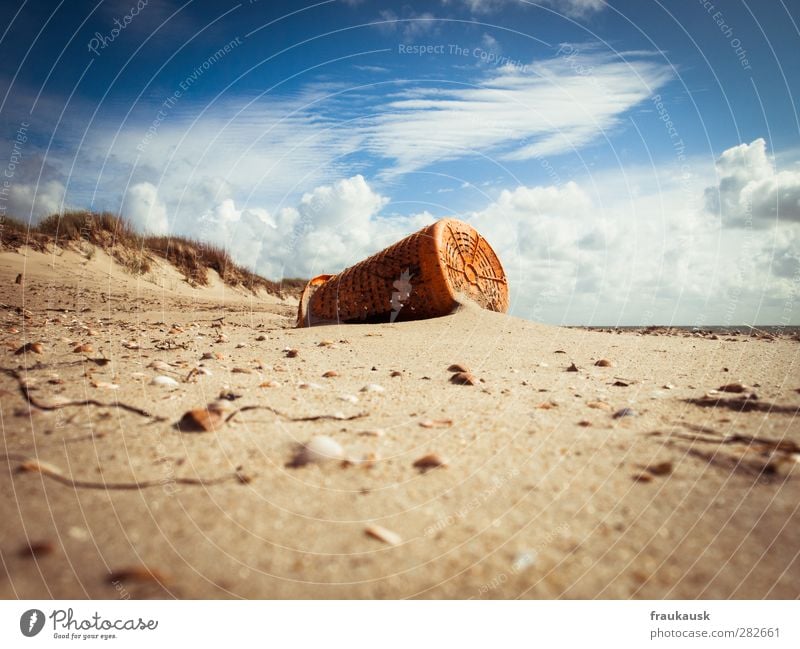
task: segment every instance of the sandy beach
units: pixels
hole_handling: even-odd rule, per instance
[[[616,333],[548,326],[466,305],[451,316],[424,321],[294,329],[297,300],[232,289],[213,277],[209,287],[192,288],[164,262],[145,276],[131,276],[100,250],[89,260],[72,251],[44,252],[0,252],[3,368],[0,384],[4,459],[0,473],[0,598],[797,598],[800,594],[799,343],[791,332],[708,334],[662,329]],[[452,382],[459,364],[472,385]]]

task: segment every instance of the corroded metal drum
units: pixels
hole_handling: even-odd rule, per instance
[[[311,280],[304,290],[299,306],[297,326],[342,322],[389,322],[430,318],[450,314],[463,295],[490,311],[506,312],[508,305],[508,283],[500,261],[486,240],[470,225],[455,219],[443,219],[411,235],[336,275],[321,275]]]

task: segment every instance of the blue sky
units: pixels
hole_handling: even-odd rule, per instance
[[[796,295],[800,277],[800,127],[797,110],[800,69],[797,3],[687,0],[683,2],[576,0],[437,0],[430,2],[234,2],[114,0],[98,2],[4,2],[0,54],[0,119],[11,178],[0,200],[0,212],[33,221],[55,210],[86,207],[122,213],[144,230],[193,236],[227,246],[239,261],[270,277],[332,273],[437,218],[455,215],[477,225],[497,250],[510,276],[514,314],[547,322],[577,324],[799,324]]]

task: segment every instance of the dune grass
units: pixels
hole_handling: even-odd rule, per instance
[[[60,214],[51,214],[35,225],[29,225],[9,217],[0,218],[0,249],[18,249],[24,245],[39,250],[45,250],[54,245],[66,248],[76,248],[91,256],[93,245],[105,251],[133,274],[147,273],[151,268],[154,257],[164,259],[177,268],[191,285],[208,286],[208,269],[216,271],[224,283],[231,286],[242,286],[254,292],[260,289],[276,295],[299,293],[307,281],[296,277],[275,282],[267,279],[236,263],[227,250],[220,246],[185,237],[144,235],[137,232],[129,221],[109,212],[70,211]]]

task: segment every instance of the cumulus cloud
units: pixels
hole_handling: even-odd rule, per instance
[[[761,228],[780,223],[800,222],[800,172],[790,171],[777,171],[774,162],[767,154],[765,139],[759,138],[748,144],[744,143],[725,150],[715,164],[720,181],[705,190],[705,204],[708,211],[720,217],[723,224],[736,227],[752,227]]]
[[[149,234],[159,235],[166,234],[169,230],[167,214],[167,209],[164,203],[159,200],[156,187],[152,183],[144,182],[131,186],[123,200],[123,211],[137,227]]]
[[[32,217],[33,221],[62,210],[64,205],[65,187],[59,180],[51,179],[37,185],[32,183],[14,184],[10,187],[8,197],[8,214],[27,220]]]

